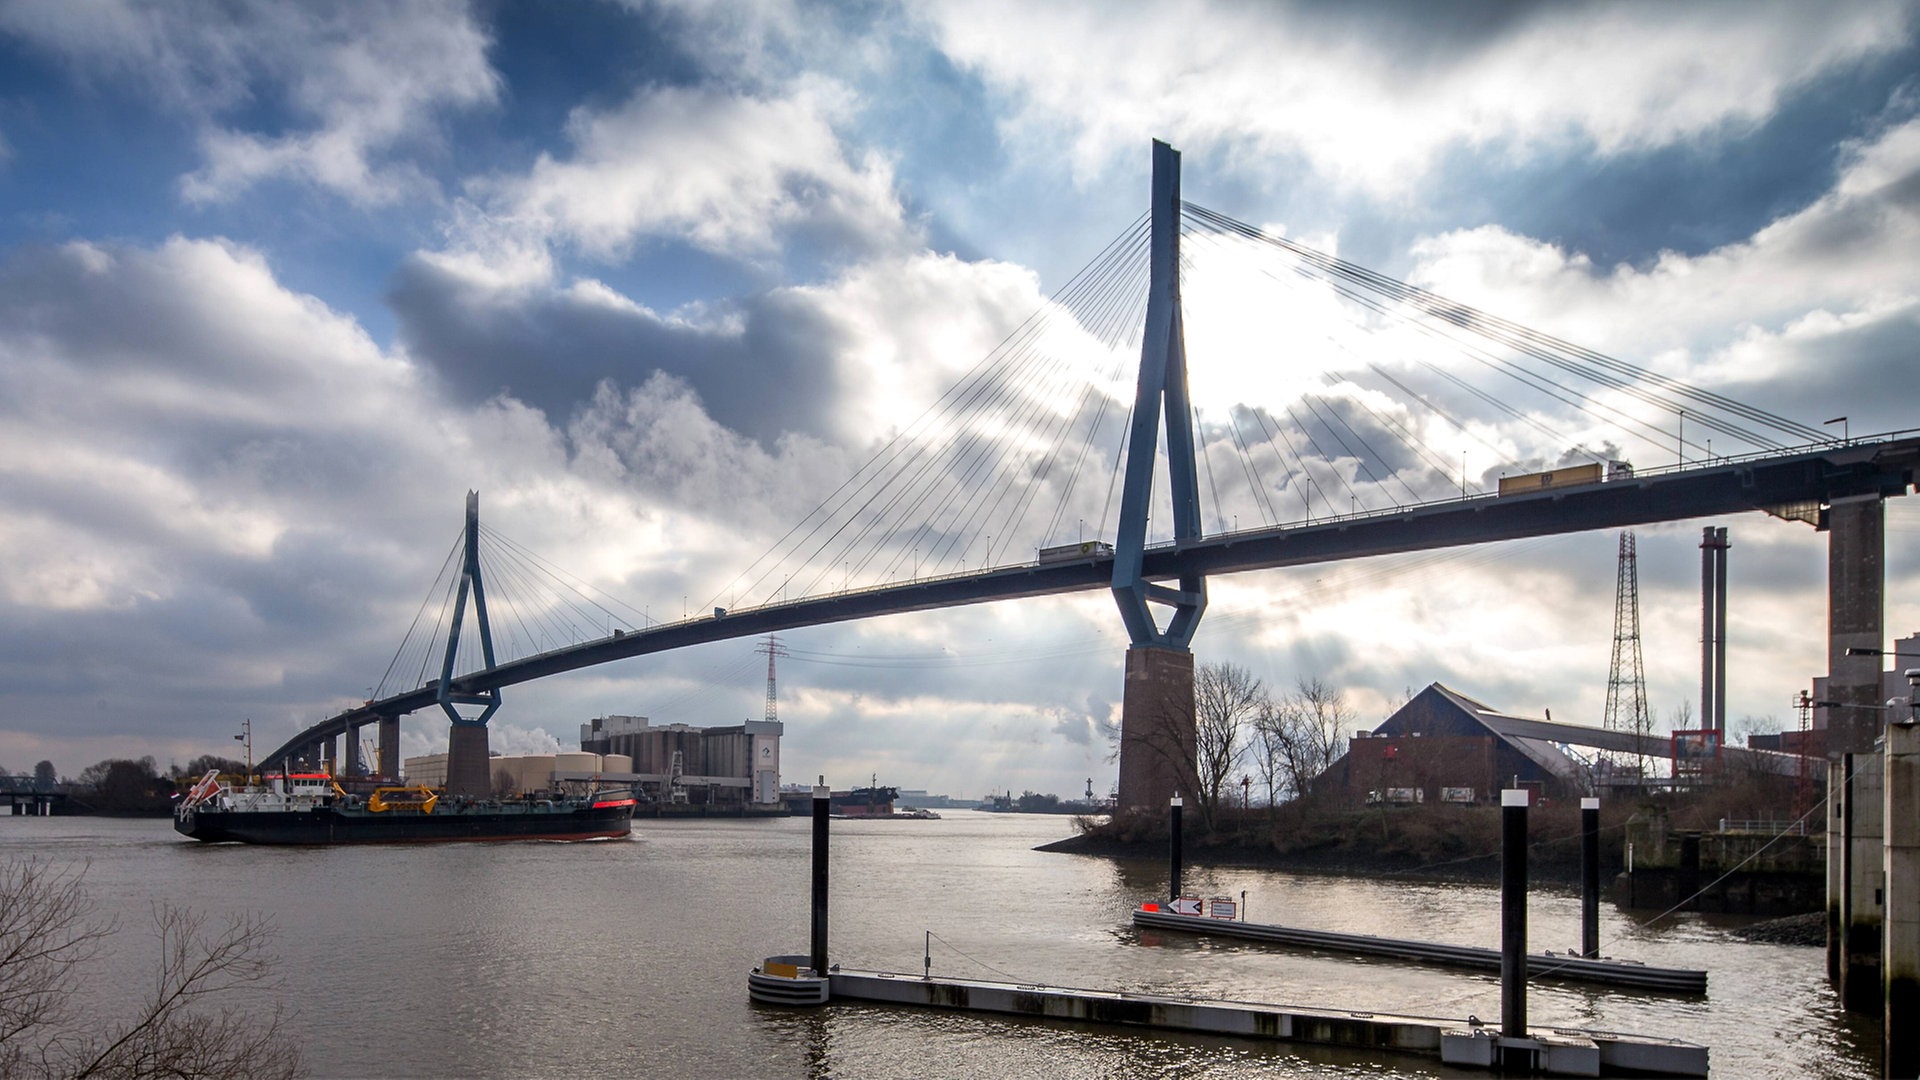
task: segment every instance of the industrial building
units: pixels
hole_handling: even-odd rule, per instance
[[[487,764],[492,794],[526,794],[592,782],[636,784],[644,801],[663,806],[705,807],[719,810],[776,811],[780,806],[780,722],[747,721],[737,726],[702,728],[681,724],[653,726],[646,717],[610,715],[580,725],[581,751],[543,755],[492,756]],[[406,758],[403,771],[407,782],[445,787],[448,755],[443,753]]]
[[[1811,681],[1811,693],[1804,701],[1810,712],[1805,730],[1748,736],[1748,745],[1755,748],[1771,749],[1823,758],[1827,752],[1827,735],[1830,709],[1827,703],[1830,697],[1828,676],[1814,676]],[[1910,714],[1914,691],[1905,674],[1906,669],[1920,667],[1920,662],[1909,658],[1920,655],[1920,631],[1894,642],[1887,668],[1882,671],[1879,699],[1895,714]]]
[[[652,725],[646,717],[611,715],[580,725],[580,746],[584,753],[625,756],[631,760],[632,777],[662,804],[753,807],[770,808],[780,804],[780,739],[783,725],[777,721],[748,721],[736,726],[701,728],[683,724]]]
[[[1515,720],[1534,731],[1549,723],[1508,716],[1435,682],[1417,694],[1371,733],[1357,732],[1350,739],[1348,753],[1331,765],[1315,787],[1354,802],[1479,802],[1497,799],[1501,789],[1523,784],[1556,796],[1576,794],[1581,787],[1585,767],[1553,740],[1516,734]]]

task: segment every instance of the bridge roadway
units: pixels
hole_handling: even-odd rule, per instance
[[[1751,511],[1811,508],[1852,497],[1894,497],[1908,494],[1920,465],[1920,433],[1900,434],[1644,472],[1630,478],[1509,495],[1488,494],[1222,535],[1147,549],[1144,566],[1150,580],[1172,580],[1184,573],[1219,575],[1531,537],[1634,526]],[[852,590],[692,618],[556,649],[458,677],[455,693],[478,693],[613,661],[724,640],[873,617],[1012,599],[1106,589],[1112,584],[1110,556],[1044,564],[1023,564]],[[436,704],[436,680],[418,689],[373,701],[329,718],[300,733],[262,759],[271,766],[315,743],[389,716],[405,715]]]

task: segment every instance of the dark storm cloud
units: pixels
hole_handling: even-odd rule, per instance
[[[1474,0],[1436,5],[1415,0],[1403,0],[1357,5],[1336,0],[1302,0],[1285,6],[1299,17],[1301,31],[1314,38],[1360,40],[1393,56],[1399,64],[1421,66],[1448,64],[1511,33],[1514,29],[1540,17],[1541,12],[1534,6],[1494,0]],[[1568,3],[1556,6],[1563,10],[1594,4]]]
[[[254,599],[220,588],[187,585],[171,598],[138,602],[123,609],[76,612],[18,612],[0,625],[0,674],[9,688],[9,729],[78,737],[135,733],[150,745],[165,740],[204,738],[249,714],[259,718],[290,715],[289,691],[302,682],[316,704],[331,704],[353,692],[338,683],[336,663],[357,655],[363,669],[375,665],[379,650],[296,622],[269,622],[259,617]],[[321,689],[313,687],[322,673],[336,676]]]
[[[840,333],[805,305],[765,294],[736,302],[729,326],[698,326],[666,320],[645,309],[543,288],[511,292],[486,289],[417,257],[403,265],[388,296],[399,322],[399,337],[413,355],[429,363],[458,398],[473,403],[504,393],[541,409],[558,423],[575,412],[604,380],[635,387],[656,371],[670,373],[694,387],[714,420],[769,444],[784,432],[827,433],[839,387],[833,357]]]
[[[1920,50],[1910,47],[1855,68],[1834,72],[1790,96],[1759,124],[1729,126],[1711,138],[1603,155],[1589,151],[1537,156],[1512,147],[1508,169],[1489,173],[1485,148],[1455,147],[1437,163],[1423,211],[1368,223],[1363,234],[1342,237],[1357,248],[1402,247],[1424,231],[1472,222],[1494,224],[1586,255],[1599,265],[1642,265],[1665,251],[1695,256],[1748,238],[1771,223],[1806,207],[1828,191],[1846,154],[1832,136],[1885,109],[1906,76],[1920,61]]]
[[[1915,341],[1920,341],[1920,305],[1910,304],[1897,309],[1842,323],[1836,320],[1826,331],[1792,334],[1771,344],[1777,355],[1768,358],[1764,373],[1751,378],[1736,377],[1717,390],[1739,400],[1816,425],[1830,417],[1847,416],[1849,432],[1859,434],[1909,429],[1919,425],[1907,393],[1917,373]],[[1840,424],[1825,429],[1840,435]]]

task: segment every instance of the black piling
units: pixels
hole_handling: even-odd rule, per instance
[[[831,792],[823,783],[813,788],[812,877],[812,935],[811,962],[816,974],[823,976],[828,972],[828,857]]]
[[[1181,834],[1182,798],[1176,794],[1170,801],[1170,834],[1169,847],[1170,869],[1170,898],[1177,899],[1182,893],[1182,838]]]
[[[1501,938],[1501,1033],[1509,1038],[1527,1038],[1526,996],[1527,862],[1527,822],[1529,791],[1520,790],[1502,790]]]
[[[1599,812],[1599,798],[1582,798],[1581,803],[1582,837],[1582,938],[1581,955],[1590,959],[1597,959],[1599,955],[1600,839]]]

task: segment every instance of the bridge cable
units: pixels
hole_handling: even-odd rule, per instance
[[[464,535],[462,530],[456,537],[444,560],[440,573],[436,577],[434,585],[430,587],[393,657],[376,685],[376,697],[384,696],[383,691],[398,665],[431,601],[435,590],[458,554]]]
[[[1289,252],[1312,265],[1399,300],[1439,320],[1502,343],[1559,368],[1651,404],[1678,412],[1680,397],[1812,441],[1832,441],[1828,433],[1581,346],[1457,302],[1255,228],[1191,203],[1185,207],[1212,225]],[[1782,442],[1730,424],[1710,413],[1702,413],[1701,422],[1758,445],[1778,447]],[[1640,383],[1650,383],[1674,396],[1661,397],[1643,388]]]
[[[772,566],[757,579],[754,585],[798,555],[803,548],[846,511],[856,496],[883,476],[886,468],[905,454],[917,433],[924,432],[930,424],[956,409],[961,396],[1004,363],[1010,346],[1031,335],[1051,310],[1044,305],[1011,331],[970,373],[886,444],[740,575],[744,577],[768,559],[778,555]],[[785,577],[788,582],[805,572],[807,562],[818,557],[848,524],[844,521]],[[1130,229],[1112,242],[1094,263],[1110,258],[1112,250],[1127,241],[1147,215],[1143,214]],[[1064,293],[1083,286],[1084,270],[1060,292]],[[823,569],[815,572],[807,589],[819,582]],[[807,530],[792,547],[787,546],[803,528]]]
[[[926,436],[933,424],[966,408],[971,412],[987,393],[990,383],[1023,365],[1030,341],[1045,326],[1061,302],[1071,303],[1102,279],[1100,274],[1084,271],[1057,294],[1054,303],[1037,311],[1018,327],[975,369],[905,431],[895,437],[846,484],[769,551],[769,556],[783,549],[788,552],[775,565],[800,556],[801,547],[785,548],[785,541],[810,520],[814,522],[802,545],[832,525],[832,532],[801,561],[801,567],[818,558],[864,512],[851,504],[861,491],[878,487],[862,504],[871,510],[876,496],[903,482],[899,471],[884,475],[880,470],[891,463],[910,465],[927,455]],[[1137,227],[1117,238],[1092,266],[1097,272],[1130,247]],[[827,568],[816,569],[809,586],[816,585]],[[950,436],[943,443],[951,447],[955,438]],[[928,463],[914,474],[923,475]]]
[[[1349,482],[1333,464],[1335,459],[1324,450],[1307,425],[1302,423],[1290,406],[1285,409],[1289,418],[1296,428],[1313,448],[1327,472],[1331,473],[1357,502],[1357,493]],[[1328,504],[1329,516],[1338,516],[1331,498],[1325,490],[1324,481],[1319,481],[1323,496]],[[1309,479],[1313,479],[1310,472]]]
[[[1340,413],[1330,398],[1315,395],[1315,399],[1344,426],[1348,429],[1368,454],[1385,465],[1385,458],[1381,456],[1354,425],[1348,417]],[[1400,470],[1394,469],[1391,475],[1414,502],[1420,502],[1422,497],[1405,481]],[[1363,402],[1353,398],[1345,398],[1344,400],[1359,407],[1377,419],[1378,415]],[[1388,499],[1397,507],[1402,505],[1389,494]],[[1384,491],[1384,481],[1377,481]],[[1410,449],[1418,450],[1417,446]]]
[[[1656,443],[1664,444],[1666,435],[1645,422],[1571,387],[1528,373],[1517,365],[1432,325],[1410,317],[1398,309],[1338,281],[1314,277],[1303,264],[1292,267],[1296,275],[1325,286],[1362,307],[1403,324],[1424,335],[1448,342],[1478,363],[1592,416],[1596,408],[1612,414],[1625,423],[1645,427],[1662,436]],[[1521,345],[1505,342],[1522,352],[1617,389],[1671,412],[1680,407],[1673,402],[1656,398],[1626,383],[1570,364]],[[1758,445],[1777,442],[1743,429],[1729,427],[1709,416],[1702,416],[1702,423]],[[1563,437],[1501,402],[1501,410],[1522,419],[1557,441]],[[1478,333],[1475,328],[1463,320],[1444,320],[1457,327]],[[1562,392],[1557,395],[1549,387]]]
[[[1124,325],[1126,314],[1137,296],[1143,299],[1143,292],[1136,288],[1146,250],[1146,236],[1143,232],[1129,252],[1130,258],[1126,266],[1114,268],[1100,304],[1090,306],[1091,324],[1086,327],[1094,338],[1114,351],[1115,327]],[[1004,499],[1007,488],[997,479],[1014,464],[1004,461],[984,490],[999,493],[991,506],[985,507],[981,528],[998,528],[1001,534],[1010,534],[1010,523],[1024,519],[1026,509],[1051,470],[1051,463],[1072,426],[1070,421],[1062,426],[1036,476],[1025,487],[1025,494],[998,525],[994,525],[994,512]],[[1099,387],[1088,379],[1082,386],[1080,400],[1073,414],[1077,416],[1084,412],[1087,400]],[[1103,393],[1099,416],[1103,417],[1110,403]],[[1110,370],[1116,370],[1125,360],[1116,356]],[[1063,497],[1059,504],[1064,507],[1069,500]]]
[[[963,459],[971,462],[961,480],[962,488],[977,475],[982,465],[986,463],[985,450],[982,446],[985,434],[980,425],[976,424],[958,437]],[[1027,438],[1034,429],[1033,422],[1038,413],[1037,400],[1042,394],[1028,394],[1026,403],[1014,413],[1012,420],[1019,425],[1016,431],[1016,438]],[[1001,495],[993,500],[993,504],[974,511],[975,515],[983,510],[990,519],[993,511],[1005,497],[1005,489],[998,484],[997,477],[1010,466],[1005,461],[993,471],[989,482],[976,488],[983,495],[999,490]],[[919,517],[918,509],[924,502],[924,495],[908,508],[908,513]],[[889,514],[898,502],[897,498],[882,509],[881,514]],[[876,547],[883,545],[892,538],[896,526]],[[972,526],[974,516],[970,514],[966,525],[962,527],[963,532]],[[864,539],[871,528],[871,523],[856,540]],[[931,466],[935,459],[930,456],[923,469]],[[975,505],[975,497],[969,497],[966,504]],[[949,492],[948,504],[957,492]],[[1050,384],[1042,388],[1043,392],[1052,389]],[[1023,363],[1022,368],[1034,366]],[[867,564],[863,559],[862,569]]]
[[[1041,421],[1044,411],[1042,400],[1057,389],[1066,379],[1074,378],[1074,373],[1062,371],[1050,382],[1025,395],[1026,400],[1011,419],[1018,424],[1014,439],[1016,445],[1030,441],[1043,432]],[[1009,489],[999,481],[1000,476],[1011,469],[1020,455],[1016,451],[1004,454],[977,490],[983,494],[999,493],[991,505],[983,508],[989,520]],[[966,442],[972,463],[961,480],[962,486],[972,480],[983,466],[989,463],[984,433],[976,426],[967,435]],[[1065,435],[1072,430],[1071,419],[1079,413],[1078,407],[1062,425],[1036,475],[1029,476],[1028,491],[1033,493],[1042,485]],[[1082,405],[1094,386],[1090,381],[1083,380]],[[959,491],[951,491],[941,505],[948,508]],[[915,533],[915,540],[924,535],[925,525]],[[919,517],[916,505],[907,512]],[[1017,510],[1009,516],[1017,521],[1020,515]],[[969,496],[965,505],[972,505],[975,497]],[[896,558],[896,563],[904,554],[903,550]]]
[[[1262,525],[1275,524],[1270,515],[1271,508],[1270,503],[1263,506],[1263,486],[1257,466],[1249,452],[1238,426],[1238,420],[1233,406],[1229,406],[1225,430],[1232,443],[1241,468],[1243,478],[1248,483],[1253,503],[1253,509],[1260,512]],[[1219,501],[1217,491],[1214,498]],[[1224,513],[1224,508],[1219,512]]]
[[[1382,483],[1373,474],[1365,459],[1355,452],[1338,430],[1329,422],[1316,402],[1324,400],[1314,395],[1301,395],[1301,403],[1340,446],[1350,460],[1355,461],[1358,467],[1377,489]],[[1348,489],[1357,506],[1358,500],[1357,493],[1349,482]],[[1333,412],[1330,408],[1326,412]],[[1358,433],[1354,432],[1357,439]],[[1373,509],[1370,505],[1367,509]]]
[[[1213,499],[1216,523],[1215,533],[1226,533],[1228,529],[1224,517],[1224,505],[1219,495],[1217,483],[1211,462],[1210,443],[1207,438],[1199,407],[1194,405],[1190,410],[1191,418],[1191,428],[1200,443],[1198,449]]]
[[[1481,438],[1459,421],[1448,415],[1426,398],[1416,393],[1396,380],[1389,380],[1432,410],[1465,435],[1493,451],[1497,460],[1506,460],[1504,451]],[[1401,437],[1404,443],[1418,455],[1427,459],[1429,463],[1437,463],[1435,455],[1424,443],[1398,424],[1390,424],[1389,427]],[[1333,283],[1309,275],[1305,268],[1296,264],[1293,268],[1294,276],[1331,289],[1337,295],[1349,295],[1350,290],[1346,290]],[[1324,334],[1325,340],[1333,347],[1345,353],[1352,354],[1352,349],[1330,334]],[[1372,310],[1379,310],[1384,314],[1391,314],[1365,296],[1353,298],[1360,304]],[[1406,482],[1405,478],[1396,473],[1396,477],[1416,500],[1421,498]],[[1565,437],[1542,428],[1543,432],[1556,442],[1563,442]],[[1438,474],[1443,477],[1451,475],[1451,466],[1439,465]],[[1200,232],[1197,237],[1218,246],[1218,239]],[[1378,418],[1382,415],[1362,402],[1362,407]],[[1263,275],[1277,282],[1281,281],[1269,271],[1262,271]],[[1441,338],[1457,346],[1462,344],[1453,338]],[[1413,324],[1424,332],[1431,332],[1431,328]],[[1351,425],[1341,416],[1342,423],[1348,423],[1349,430],[1354,430]],[[1377,370],[1378,364],[1368,364]],[[1356,438],[1359,433],[1355,430]],[[1333,378],[1330,372],[1328,377]]]

